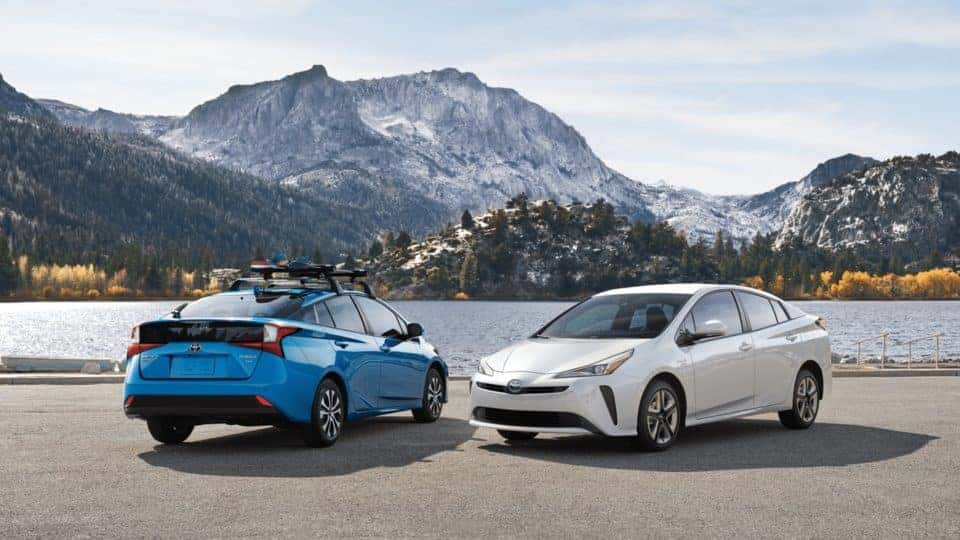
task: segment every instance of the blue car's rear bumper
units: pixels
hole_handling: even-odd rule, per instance
[[[240,423],[306,422],[310,420],[312,403],[319,375],[307,376],[299,373],[291,378],[285,359],[264,352],[250,378],[233,380],[219,379],[145,379],[141,377],[137,356],[132,359],[127,367],[123,400],[125,413],[132,417],[163,416],[193,416],[213,423],[236,420]]]

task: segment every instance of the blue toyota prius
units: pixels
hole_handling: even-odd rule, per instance
[[[397,311],[375,297],[364,281],[360,292],[338,282],[346,277],[351,283],[365,276],[364,271],[338,270],[328,265],[255,263],[251,268],[257,276],[236,281],[228,291],[183,305],[162,319],[135,326],[128,350],[123,407],[128,417],[145,419],[152,437],[164,444],[181,444],[198,424],[221,423],[243,425],[299,425],[307,445],[330,446],[338,440],[345,421],[410,409],[417,422],[434,422],[439,418],[446,399],[447,365],[423,337],[421,324],[407,322]]]

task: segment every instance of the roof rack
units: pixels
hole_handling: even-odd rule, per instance
[[[321,283],[322,278],[338,296],[344,293],[337,279],[349,279],[351,284],[358,283],[369,297],[375,298],[374,292],[365,280],[357,281],[361,278],[367,278],[368,272],[364,269],[337,269],[335,265],[313,263],[299,260],[276,263],[265,261],[252,261],[250,268],[250,272],[261,275],[260,279],[266,282],[274,279],[274,275],[284,273],[291,279],[299,279],[301,285]],[[235,281],[230,290],[235,290],[244,284],[250,283],[258,278],[242,278]]]

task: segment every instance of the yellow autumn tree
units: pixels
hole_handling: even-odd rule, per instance
[[[762,277],[758,275],[746,278],[742,283],[743,286],[749,287],[762,290],[764,289],[764,281]]]

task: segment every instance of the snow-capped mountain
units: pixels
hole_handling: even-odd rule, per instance
[[[279,80],[232,87],[224,94],[197,107],[159,138],[177,149],[268,178],[329,192],[333,198],[351,197],[358,182],[370,196],[376,196],[375,187],[387,184],[443,208],[443,219],[451,219],[464,208],[479,209],[498,206],[517,193],[525,192],[532,198],[555,198],[566,201],[606,198],[630,216],[653,219],[646,206],[641,186],[611,169],[592,153],[582,136],[556,116],[511,90],[485,86],[475,75],[451,69],[378,79],[343,82],[330,77],[321,65]],[[422,231],[441,224],[434,222],[400,224]]]
[[[868,248],[871,252],[899,256],[909,260],[916,260],[927,256],[935,250],[947,251],[960,244],[960,153],[950,152],[940,156],[900,157],[870,165],[865,168],[851,172],[813,190],[799,201],[790,214],[776,240],[776,247],[783,248],[797,242],[830,250]]]
[[[752,196],[739,198],[737,207],[748,215],[755,216],[759,223],[767,228],[761,231],[765,233],[779,230],[795,206],[803,197],[814,189],[827,184],[838,177],[876,163],[876,159],[850,154],[846,154],[821,163],[809,173],[798,181],[785,183],[769,191]]]
[[[10,115],[18,116],[24,118],[47,118],[52,119],[53,115],[35,101],[24,94],[19,92],[12,86],[5,81],[0,74],[0,112]]]
[[[371,211],[380,227],[423,233],[455,219],[463,209],[478,211],[502,206],[506,200],[524,191],[531,198],[589,202],[603,197],[631,219],[663,220],[686,232],[691,240],[711,239],[719,229],[741,239],[775,231],[800,197],[833,173],[844,173],[869,159],[849,155],[826,162],[805,178],[756,196],[719,197],[662,183],[643,183],[630,179],[607,166],[573,127],[512,89],[489,87],[473,74],[452,69],[345,82],[330,77],[323,65],[276,80],[232,87],[222,95],[200,105],[183,118],[126,115],[106,110],[90,111],[54,100],[41,102],[68,125],[111,131],[145,133],[193,156],[296,187],[316,197],[339,204],[358,204]]]
[[[101,130],[114,133],[136,133],[156,137],[167,131],[177,118],[169,116],[148,116],[119,113],[101,108],[94,111],[88,110],[78,106],[51,99],[38,99],[37,102],[50,111],[65,125],[94,130]]]

